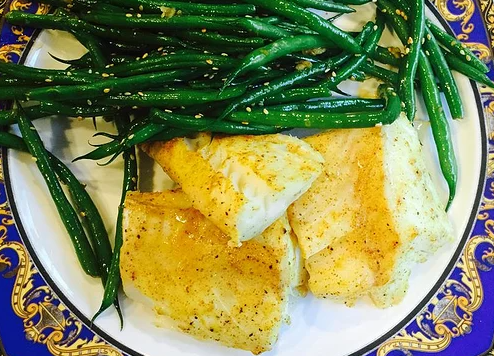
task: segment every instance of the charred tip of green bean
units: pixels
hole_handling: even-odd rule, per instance
[[[107,162],[103,163],[98,162],[97,165],[102,167],[106,166],[110,164],[124,152],[124,148],[122,147],[123,148],[119,148],[119,150],[115,153],[113,155]]]
[[[445,211],[448,212],[454,200],[456,193],[456,187],[449,185],[448,186],[449,190],[449,194],[448,201],[446,206]]]
[[[103,137],[108,138],[112,140],[119,140],[120,138],[120,136],[118,135],[112,134],[105,132],[98,132],[92,135],[94,136],[91,137]],[[88,142],[92,147],[98,147],[102,145],[104,144],[92,144]]]

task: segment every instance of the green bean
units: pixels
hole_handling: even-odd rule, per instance
[[[405,101],[405,111],[407,116],[410,121],[414,121],[416,109],[415,99],[414,80],[417,71],[423,38],[424,38],[425,28],[425,15],[424,0],[414,0],[412,3],[411,10],[409,17],[411,21],[409,36],[407,39],[406,55],[402,66],[400,67],[399,74],[400,79],[399,84],[399,89],[400,95]]]
[[[88,32],[98,37],[128,43],[132,43],[141,45],[145,44],[162,46],[171,45],[183,45],[180,41],[174,38],[143,31],[117,29],[90,24],[79,19],[50,15],[37,15],[15,10],[7,13],[5,17],[9,23],[19,25],[30,26],[36,28],[63,30],[67,31]]]
[[[42,141],[35,128],[22,111],[18,111],[18,122],[20,131],[32,156],[36,159],[36,163],[46,183],[62,221],[72,241],[78,259],[81,266],[86,273],[91,276],[96,276],[100,275],[96,259],[83,228],[76,213],[70,204],[52,168],[49,156],[46,151]]]
[[[118,292],[121,281],[119,267],[120,269],[120,252],[123,242],[123,215],[125,199],[127,192],[137,190],[137,179],[138,175],[135,146],[127,149],[123,152],[124,166],[124,171],[123,184],[121,198],[118,210],[117,220],[115,234],[115,244],[107,281],[106,281],[102,303],[99,309],[92,319],[93,322],[100,314],[111,306],[118,297]],[[125,123],[117,122],[119,132],[123,131]]]
[[[13,109],[9,110],[0,110],[0,127],[10,126],[17,123],[17,117],[19,114],[19,109]],[[32,106],[23,108],[25,115],[30,119],[38,119],[47,115],[42,111],[40,105],[36,106]]]
[[[33,100],[54,100],[56,101],[69,100],[75,97],[86,99],[90,99],[110,95],[110,93],[117,93],[125,91],[143,90],[151,87],[173,82],[179,77],[191,75],[191,70],[173,70],[165,72],[144,74],[125,78],[103,79],[93,83],[73,86],[56,86],[44,88],[39,88],[28,91],[27,96]],[[93,105],[89,100],[88,105]]]
[[[390,52],[389,48],[385,48],[378,46],[376,46],[376,48],[374,52],[370,53],[370,57],[374,60],[375,60],[384,64],[390,65],[396,67],[400,67],[401,65],[401,58],[397,58],[392,52]]]
[[[333,0],[337,3],[339,3],[349,5],[362,5],[371,2],[371,0]]]
[[[22,79],[31,82],[41,82],[47,85],[72,84],[89,84],[93,82],[96,76],[85,72],[81,72],[75,73],[71,71],[63,70],[43,69],[35,68],[4,62],[0,62],[0,72],[13,78]]]
[[[453,119],[459,119],[463,118],[464,113],[459,90],[457,86],[447,62],[441,50],[429,28],[426,28],[426,39],[423,45],[424,53],[432,59],[430,62],[432,66],[433,70],[437,77],[441,88],[447,101]]]
[[[74,158],[73,162],[84,159],[93,160],[99,160],[119,153],[120,145],[119,141],[111,141],[107,143],[100,145],[94,150],[84,155]]]
[[[294,21],[301,25],[305,25],[316,32],[334,42],[341,48],[353,53],[361,53],[362,49],[355,39],[351,36],[320,16],[309,11],[288,1],[282,0],[251,0],[250,2],[257,6],[261,7]]]
[[[234,24],[239,26],[257,36],[275,40],[285,37],[291,36],[291,33],[279,27],[262,21],[258,19],[246,18],[241,18],[236,20],[235,20]]]
[[[458,57],[463,61],[474,68],[483,73],[487,73],[489,69],[484,62],[479,59],[466,45],[462,43],[454,37],[443,30],[437,26],[429,20],[426,20],[426,23],[432,33],[440,44],[442,45],[453,54]],[[447,54],[445,57],[449,57]]]
[[[72,103],[68,104],[69,103],[51,102],[45,101],[41,102],[39,106],[41,111],[45,114],[56,115],[62,115],[71,117],[84,118],[98,116],[103,116],[112,115],[116,114],[120,112],[119,108],[115,107],[103,106],[94,106],[80,105]]]
[[[331,90],[325,87],[317,86],[312,87],[304,87],[292,89],[287,90],[271,96],[266,97],[263,101],[264,105],[280,104],[285,103],[300,102],[312,99],[319,98],[323,98],[331,96]]]
[[[230,31],[236,29],[230,25],[236,18],[232,17],[216,17],[194,16],[176,16],[168,18],[164,18],[160,15],[141,15],[137,17],[133,15],[129,16],[125,13],[101,13],[92,11],[90,14],[82,14],[81,18],[91,23],[120,28],[133,28],[159,30],[178,30],[182,29],[189,30],[195,29],[220,30],[225,30]]]
[[[319,129],[358,128],[373,127],[377,125],[393,123],[399,115],[401,110],[401,101],[392,88],[387,88],[385,95],[387,103],[385,110],[353,113],[310,112],[298,111],[271,111],[265,108],[261,110],[257,109],[250,112],[240,111],[232,113],[227,119],[238,122],[246,122],[250,124],[257,124],[270,125],[291,128],[310,128]]]
[[[221,16],[241,16],[254,14],[256,10],[255,6],[248,4],[230,4],[226,5],[212,4],[207,4],[192,2],[193,3],[186,2],[153,0],[110,0],[110,3],[121,6],[137,9],[142,12],[165,13],[164,7],[174,9],[169,12],[172,15],[179,11],[183,14],[190,15]]]
[[[219,121],[215,119],[202,118],[198,119],[192,117],[170,113],[156,109],[151,110],[150,118],[156,123],[160,123],[168,125],[172,127],[191,130],[197,132],[210,132],[230,134],[249,134],[253,135],[260,134],[271,134],[280,132],[281,130],[272,126],[258,125],[246,125],[228,122],[229,121]]]
[[[33,86],[17,86],[12,88],[10,87],[0,87],[0,100],[27,100],[26,93],[27,92],[33,88]]]
[[[232,65],[236,64],[237,60],[226,56],[207,54],[201,53],[199,54],[172,54],[155,56],[118,65],[108,68],[106,72],[114,74],[118,76],[125,76],[149,73],[155,70],[160,71],[168,69],[197,67],[201,66],[209,68],[221,67],[227,64]]]
[[[385,105],[385,101],[381,99],[346,98],[344,99],[339,99],[321,100],[310,102],[279,105],[265,107],[268,111],[281,112],[297,111],[306,112],[320,112],[332,114],[333,113],[344,113],[363,112],[384,109]]]
[[[449,188],[449,197],[446,210],[448,210],[455,196],[456,191],[458,170],[449,125],[446,116],[442,107],[440,95],[435,81],[431,65],[425,54],[421,53],[420,59],[419,74],[423,98],[428,112],[432,131],[438,154],[441,170]]]
[[[105,283],[107,278],[112,256],[112,251],[107,232],[102,219],[94,203],[82,184],[77,179],[67,166],[51,153],[47,151],[48,156],[55,172],[60,179],[68,188],[75,206],[81,216],[87,227],[91,241],[100,270],[103,283]],[[0,144],[1,146],[26,152],[29,152],[28,148],[22,138],[4,131],[0,133]]]
[[[364,54],[360,54],[355,56],[348,61],[344,66],[333,72],[331,76],[320,84],[322,86],[327,86],[330,88],[335,88],[343,81],[347,79],[359,68],[366,62],[367,58],[367,54],[373,51],[381,37],[382,33],[384,29],[384,22],[381,15],[378,13],[377,19],[377,23],[375,27],[374,31],[365,42],[363,46]]]
[[[91,58],[91,64],[96,68],[102,68],[106,65],[106,60],[102,50],[98,41],[94,36],[88,33],[81,31],[74,31],[70,31],[82,45],[84,45],[90,54]]]
[[[243,86],[233,86],[226,89],[222,92],[215,90],[202,90],[184,89],[179,91],[173,90],[156,91],[142,92],[142,95],[138,94],[134,94],[129,96],[123,95],[114,95],[100,100],[99,104],[106,105],[106,104],[123,106],[156,107],[160,107],[184,106],[226,100],[241,96],[247,89]]]
[[[177,36],[188,41],[205,44],[211,45],[224,46],[233,46],[244,47],[249,46],[256,47],[264,45],[265,41],[263,38],[257,37],[245,38],[236,36],[228,35],[223,35],[218,33],[198,32],[194,32],[190,31],[192,32],[177,33]]]
[[[332,2],[323,0],[295,0],[294,2],[298,5],[304,7],[312,8],[325,11],[340,13],[351,13],[356,11],[354,9],[346,5]]]
[[[233,111],[242,106],[251,105],[259,101],[268,96],[273,95],[290,88],[297,84],[306,82],[309,78],[326,73],[336,68],[353,56],[349,53],[345,53],[332,58],[324,62],[314,64],[309,68],[303,70],[290,73],[281,78],[271,81],[268,85],[257,88],[250,91],[244,95],[232,101],[219,117],[219,119],[223,119],[229,116]],[[357,38],[359,42],[363,42],[372,31],[374,24],[371,21],[364,26],[363,31],[359,34]]]
[[[380,80],[386,83],[388,83],[394,86],[398,86],[399,80],[398,73],[392,71],[367,62],[362,65],[361,69],[367,74]]]
[[[473,80],[477,82],[487,86],[494,89],[494,82],[490,80],[487,75],[466,63],[457,57],[449,55],[451,56],[445,56],[446,61],[452,70],[455,70]]]
[[[230,74],[228,76],[225,82],[224,87],[228,86],[235,78],[249,71],[272,62],[281,57],[291,53],[319,47],[323,47],[329,44],[333,45],[335,44],[321,36],[309,35],[300,35],[292,37],[282,38],[265,46],[256,49],[245,57],[237,68]]]

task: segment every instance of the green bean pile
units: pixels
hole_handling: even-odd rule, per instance
[[[457,177],[457,166],[447,117],[441,103],[442,91],[453,119],[461,119],[464,114],[458,87],[452,74],[455,70],[484,85],[494,86],[486,75],[488,68],[467,47],[425,18],[424,0],[375,0],[375,20],[364,25],[360,32],[347,32],[334,25],[334,19],[355,12],[355,8],[371,0],[247,0],[237,3],[221,0],[205,0],[201,3],[182,1],[150,0],[43,0],[55,10],[50,15],[38,15],[15,10],[6,13],[6,20],[13,25],[68,31],[89,50],[86,55],[74,60],[52,57],[67,66],[66,70],[39,69],[0,62],[0,100],[15,100],[16,108],[0,111],[0,126],[5,128],[18,123],[22,138],[4,130],[0,135],[0,145],[30,153],[36,161],[74,246],[81,266],[88,275],[101,277],[105,290],[102,306],[95,317],[113,304],[118,310],[119,268],[119,254],[122,243],[122,212],[126,192],[137,189],[136,145],[150,141],[164,141],[205,131],[229,135],[248,134],[270,134],[296,128],[332,129],[361,128],[393,123],[403,109],[410,121],[415,120],[415,90],[419,88],[428,113],[442,171],[449,188],[448,208],[455,196]],[[122,194],[116,225],[115,247],[112,252],[104,223],[89,195],[66,166],[46,149],[31,121],[52,115],[113,120],[118,128],[118,134],[96,133],[109,138],[108,142],[75,159],[105,160],[107,165],[122,154],[125,164]],[[361,81],[372,77],[384,82],[379,89],[380,99],[351,98],[337,87],[345,80]],[[387,24],[393,29],[403,45],[401,52],[377,45]],[[328,19],[317,14],[327,11],[336,14]],[[61,189],[60,181],[68,187],[69,197]],[[331,98],[333,92],[344,95]],[[33,101],[34,105],[25,106],[26,101]]]

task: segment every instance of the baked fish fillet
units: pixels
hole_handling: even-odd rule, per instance
[[[364,129],[340,130],[329,131],[304,139],[325,158],[324,171],[308,191],[288,209],[290,223],[297,236],[309,275],[309,289],[318,297],[331,297],[351,305],[358,297],[369,294],[378,307],[388,307],[401,301],[408,287],[408,278],[413,262],[422,262],[440,247],[453,239],[452,228],[427,171],[417,133],[403,115],[393,125]]]
[[[214,340],[231,347],[248,350],[256,354],[270,349],[276,341],[280,327],[288,317],[286,312],[289,296],[304,293],[305,272],[301,261],[296,252],[296,241],[285,215],[276,221],[261,235],[245,243],[240,247],[232,247],[228,245],[229,238],[192,206],[188,197],[181,190],[152,193],[129,192],[126,197],[123,223],[124,241],[121,253],[120,269],[125,293],[132,299],[153,308],[159,319],[163,318],[174,327],[199,339]]]
[[[235,246],[260,234],[277,219],[284,214],[289,205],[308,189],[312,183],[322,171],[322,156],[299,138],[278,134],[274,135],[213,137],[207,134],[201,134],[196,139],[178,138],[165,143],[159,142],[143,145],[142,149],[158,162],[168,174],[192,200],[192,205],[206,216],[231,238],[231,244]]]

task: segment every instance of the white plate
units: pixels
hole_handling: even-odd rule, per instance
[[[352,308],[327,300],[318,300],[311,296],[295,302],[291,310],[291,325],[284,328],[275,349],[267,354],[289,356],[311,355],[340,356],[356,353],[361,354],[363,349],[410,319],[427,296],[438,288],[437,284],[443,280],[464,235],[469,233],[469,218],[476,213],[478,183],[484,179],[480,173],[485,154],[482,150],[481,124],[485,121],[479,115],[477,89],[464,77],[458,75],[457,79],[465,107],[465,119],[451,124],[460,169],[457,196],[449,212],[456,234],[455,243],[443,248],[428,262],[414,267],[410,280],[410,288],[403,302],[396,306],[385,310],[376,309],[367,299],[361,300]],[[72,247],[37,168],[28,155],[9,151],[8,158],[9,184],[11,191],[11,202],[21,220],[16,223],[25,230],[25,244],[31,249],[38,268],[63,301],[84,321],[90,319],[99,306],[103,294],[100,282],[84,275],[79,267]],[[89,151],[88,141],[97,142],[91,137],[95,132],[91,120],[80,122],[74,119],[56,118],[35,121],[48,149],[66,162],[87,188],[94,199],[112,235],[121,188],[121,161],[102,168],[92,161],[80,161],[75,164],[69,163],[72,159]],[[210,342],[201,342],[179,332],[156,328],[153,324],[153,314],[127,298],[121,297],[126,326],[121,331],[115,312],[107,312],[97,320],[94,330],[105,339],[110,340],[130,354],[142,354],[151,356],[172,355],[250,355],[248,352],[226,348]],[[60,64],[53,60],[47,53],[67,59],[80,57],[85,51],[69,34],[56,31],[44,31],[39,36],[24,60],[27,65],[43,68],[61,68]],[[435,183],[445,202],[447,191],[441,177],[427,120],[419,121],[417,125],[427,156],[427,162]],[[163,173],[144,155],[140,154],[140,186],[142,190],[161,190],[170,186]],[[361,9],[357,28],[366,22],[365,14],[372,13],[367,5]],[[98,123],[98,131],[114,131],[113,125],[106,123]],[[425,118],[423,108],[419,107],[418,115]],[[354,83],[342,89],[355,90]]]

